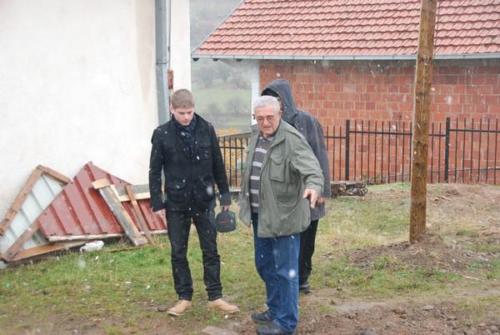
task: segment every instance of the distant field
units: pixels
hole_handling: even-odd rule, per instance
[[[251,94],[250,90],[244,89],[239,89],[229,88],[218,86],[219,87],[207,88],[198,88],[194,87],[193,90],[195,97],[196,104],[200,106],[207,106],[213,102],[223,106],[229,99],[233,97],[237,97],[248,103],[248,109],[250,109],[251,99]]]
[[[196,109],[198,113],[214,124],[217,130],[225,130],[229,129],[246,130],[250,125],[250,117],[251,95],[250,91],[246,89],[239,89],[220,87],[209,88],[193,88],[193,92],[195,97]],[[228,102],[235,99],[239,99],[239,111],[228,107]],[[215,104],[216,108],[212,108]]]

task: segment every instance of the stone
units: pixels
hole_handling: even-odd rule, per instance
[[[432,305],[427,305],[423,307],[423,310],[428,311],[433,310],[434,308],[434,306]]]

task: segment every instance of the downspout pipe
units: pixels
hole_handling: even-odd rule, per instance
[[[170,66],[170,37],[171,15],[171,0],[155,0],[155,27],[156,61],[157,102],[158,114],[158,121],[160,125],[166,122],[170,119],[169,108],[168,70]]]

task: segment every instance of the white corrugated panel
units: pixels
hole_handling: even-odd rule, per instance
[[[0,237],[0,252],[3,253],[9,249],[15,242],[29,227],[36,219],[50,204],[57,195],[62,191],[64,184],[48,175],[42,174],[35,184],[23,203],[20,209],[10,224],[4,235]],[[48,242],[41,233],[37,232],[23,245],[23,249],[26,249],[47,244]]]

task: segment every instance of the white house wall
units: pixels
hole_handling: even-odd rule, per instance
[[[174,89],[184,88],[191,89],[191,58],[190,35],[190,21],[189,0],[170,0],[171,2],[172,17],[171,30],[171,52],[170,66],[174,73]]]
[[[147,182],[151,132],[157,125],[155,62],[155,29],[154,0],[45,0],[41,1],[0,1],[0,150],[1,154],[0,175],[0,219],[4,214],[27,177],[39,163],[72,177],[88,160],[124,179],[138,184]]]
[[[252,100],[251,114],[253,114],[253,103],[254,99],[260,96],[262,89],[260,86],[260,74],[259,67],[260,65],[258,61],[248,61],[249,70],[250,76],[251,94]],[[251,124],[255,126],[256,122],[252,116],[250,116],[251,120]]]

